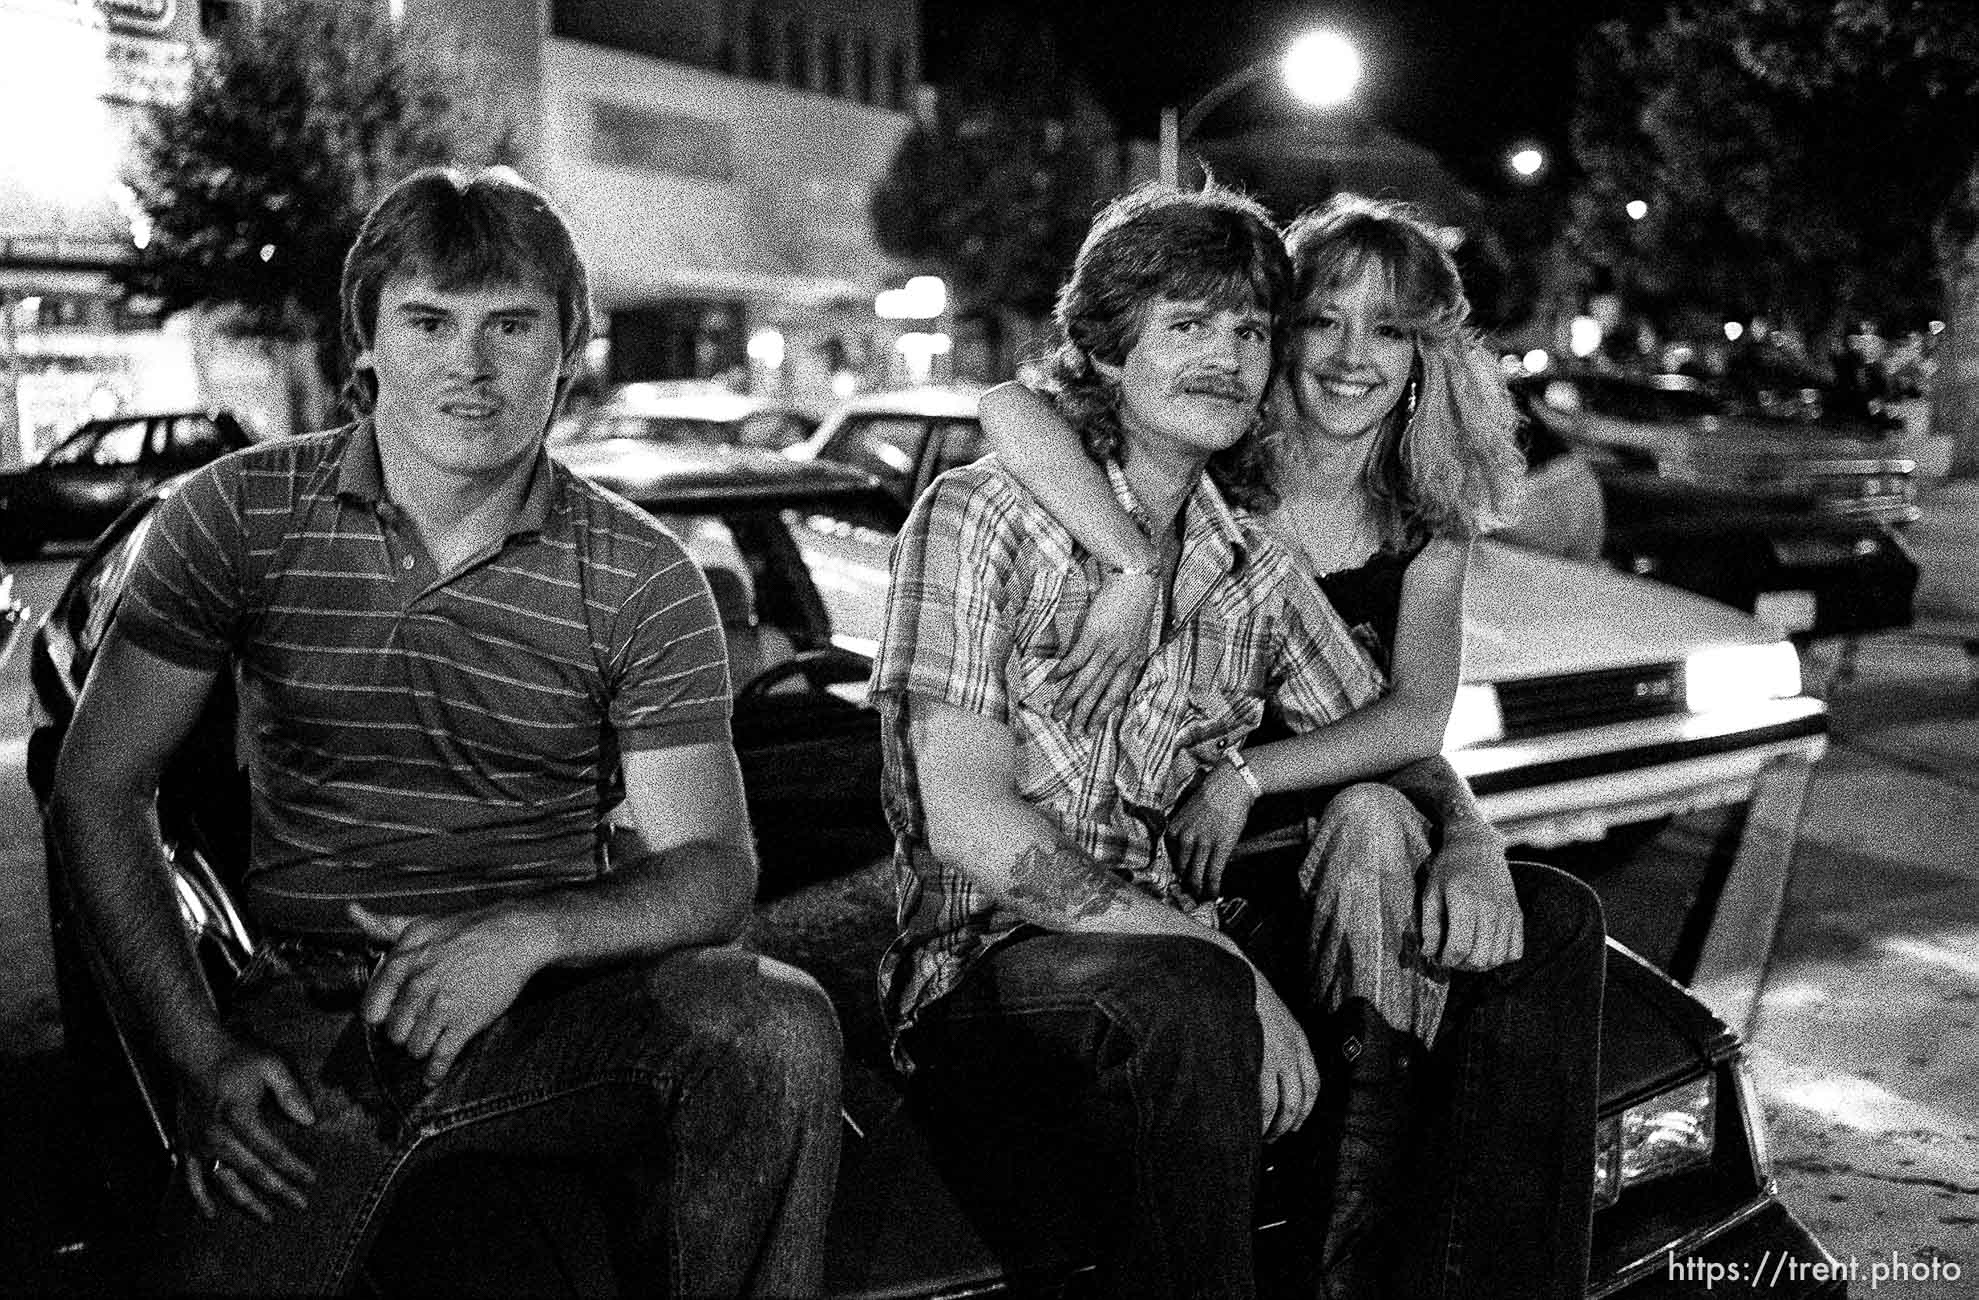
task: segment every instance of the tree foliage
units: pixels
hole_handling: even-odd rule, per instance
[[[118,273],[125,288],[158,298],[167,311],[199,306],[229,307],[242,331],[314,341],[325,379],[336,384],[340,263],[368,209],[391,184],[424,164],[457,161],[469,166],[505,160],[511,152],[509,128],[483,119],[464,59],[371,13],[372,7],[274,0],[224,28],[198,58],[184,99],[150,111],[128,181],[149,224],[150,237],[137,263]]]
[[[1573,146],[1589,182],[1577,199],[1572,234],[1585,260],[1610,269],[1641,298],[1672,312],[1686,306],[1790,320],[1811,335],[1830,335],[1857,315],[1912,321],[1944,312],[1945,254],[1970,246],[1973,230],[1970,185],[1979,151],[1979,6],[1918,0],[1671,0],[1652,20],[1607,22],[1584,49]],[[1623,211],[1632,198],[1648,203],[1649,216],[1634,222]]]
[[[946,278],[963,312],[994,319],[999,308],[1035,317],[1047,314],[1098,205],[1115,193],[1114,127],[1090,93],[1063,65],[1044,32],[1016,29],[1011,19],[991,14],[971,42],[972,54],[952,85],[942,87],[903,140],[870,205],[880,248],[905,261],[935,269]]]

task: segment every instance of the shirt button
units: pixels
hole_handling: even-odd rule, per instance
[[[403,569],[409,571],[415,567],[415,557],[411,555],[406,555],[402,560],[401,564]]]

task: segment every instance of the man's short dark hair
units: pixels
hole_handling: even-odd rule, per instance
[[[1292,275],[1281,237],[1265,208],[1250,198],[1213,185],[1201,191],[1181,191],[1153,183],[1114,200],[1096,218],[1077,256],[1072,275],[1061,289],[1054,314],[1059,340],[1044,366],[1044,384],[1095,459],[1118,457],[1123,449],[1118,387],[1095,364],[1120,365],[1135,345],[1151,303],[1163,297],[1266,312],[1271,322],[1274,377],[1289,327]],[[1272,503],[1257,437],[1249,436],[1211,460],[1218,483],[1240,503],[1257,508]]]
[[[505,166],[470,173],[457,168],[433,167],[414,172],[391,189],[369,212],[346,258],[341,281],[341,333],[349,375],[345,396],[358,413],[369,413],[376,399],[376,377],[355,368],[355,358],[373,342],[384,284],[397,275],[424,275],[449,292],[506,283],[541,287],[557,299],[566,374],[575,370],[592,333],[592,316],[588,276],[567,224],[545,194]]]

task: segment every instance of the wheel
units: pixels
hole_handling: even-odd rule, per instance
[[[764,698],[792,679],[801,676],[812,691],[824,692],[829,686],[865,680],[871,670],[870,662],[862,656],[836,647],[804,651],[759,673],[736,692],[736,706],[760,705]]]

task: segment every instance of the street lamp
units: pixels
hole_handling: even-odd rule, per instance
[[[1362,73],[1359,51],[1343,36],[1329,31],[1311,32],[1295,41],[1275,64],[1269,57],[1250,63],[1210,89],[1184,111],[1168,105],[1162,109],[1159,149],[1160,180],[1171,188],[1179,184],[1181,146],[1210,113],[1238,92],[1277,71],[1293,94],[1316,107],[1336,107],[1350,99]]]
[[[1521,180],[1530,182],[1536,180],[1546,168],[1547,160],[1544,152],[1539,146],[1527,144],[1515,148],[1507,158],[1507,164],[1515,176]]]

